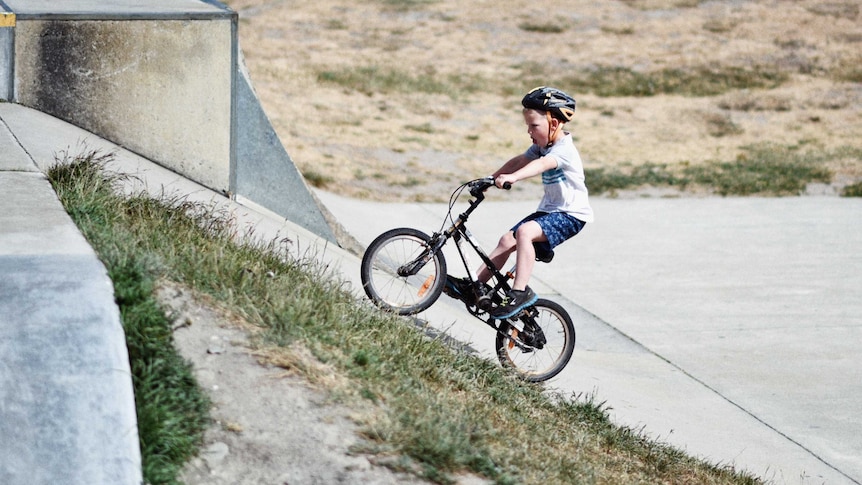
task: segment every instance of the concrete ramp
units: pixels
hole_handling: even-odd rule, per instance
[[[295,223],[332,242],[339,242],[322,214],[322,209],[310,192],[303,178],[283,146],[260,103],[242,59],[241,52],[236,84],[237,122],[241,129],[236,141],[236,172],[234,193],[241,199],[249,200]]]

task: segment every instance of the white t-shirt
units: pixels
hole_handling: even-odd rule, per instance
[[[542,173],[544,195],[537,210],[543,212],[565,212],[585,222],[593,222],[593,212],[589,203],[587,190],[582,162],[577,149],[574,144],[570,133],[566,132],[563,137],[559,139],[549,148],[543,148],[534,144],[525,152],[525,156],[532,161],[545,156],[553,157],[557,162],[557,168]]]

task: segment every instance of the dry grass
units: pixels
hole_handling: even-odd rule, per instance
[[[239,35],[255,87],[284,144],[298,166],[321,185],[347,195],[386,200],[439,200],[455,182],[486,174],[529,144],[519,112],[520,95],[537,84],[555,84],[578,98],[578,114],[570,125],[588,170],[646,163],[698,163],[736,159],[748,145],[765,142],[788,147],[804,141],[832,152],[842,147],[862,148],[862,80],[858,2],[797,1],[701,2],[694,0],[638,0],[557,4],[551,17],[546,6],[521,0],[500,3],[408,0],[291,2],[255,0],[232,0],[227,3],[240,13]],[[862,160],[831,165],[835,177],[857,180],[862,177]]]

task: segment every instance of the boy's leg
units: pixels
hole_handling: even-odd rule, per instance
[[[513,234],[510,230],[501,237],[496,248],[489,254],[489,257],[497,269],[501,269],[508,259],[511,254],[516,248],[516,241]],[[491,278],[491,273],[484,264],[479,268],[477,277],[480,282],[485,283]]]
[[[535,293],[527,286],[535,263],[535,248],[532,243],[547,242],[551,249],[579,232],[585,223],[571,216],[561,213],[548,213],[529,218],[517,226],[514,235],[516,242],[517,259],[515,280],[506,300],[501,305],[488,312],[493,316],[500,319],[513,317],[524,308],[534,303],[538,299]]]
[[[538,300],[537,295],[527,286],[535,263],[535,250],[533,243],[547,240],[541,227],[535,220],[522,223],[516,230],[514,236],[516,243],[516,259],[515,280],[509,293],[501,305],[492,309],[489,313],[493,316],[500,319],[509,318],[515,315],[526,307]]]
[[[534,221],[530,221],[519,226],[515,234],[516,244],[516,268],[515,279],[511,288],[522,291],[525,290],[531,276],[535,263],[535,249],[532,243],[548,241],[540,225]]]

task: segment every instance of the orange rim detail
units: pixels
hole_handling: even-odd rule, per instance
[[[418,296],[421,297],[424,295],[433,283],[435,278],[434,275],[430,275],[419,289]]]
[[[519,334],[518,330],[516,328],[512,328],[511,331],[511,337],[508,343],[508,347],[510,351],[514,346],[515,345],[514,340]]]

